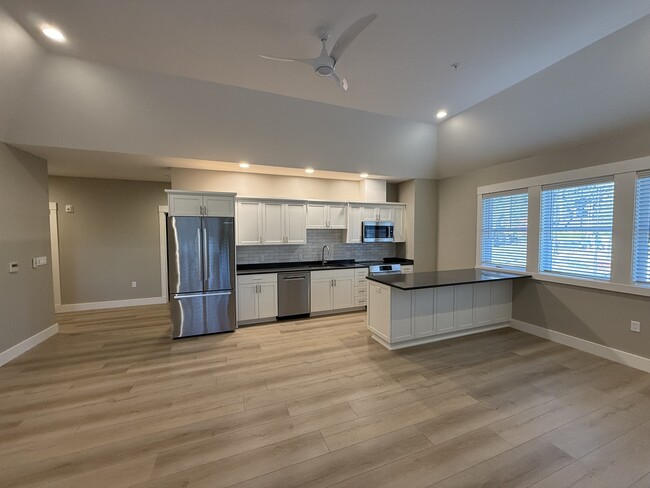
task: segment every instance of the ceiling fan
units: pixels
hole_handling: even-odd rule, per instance
[[[346,92],[348,89],[348,83],[346,79],[338,75],[335,69],[337,63],[345,50],[366,27],[377,18],[377,14],[373,13],[360,18],[346,29],[341,35],[333,46],[332,50],[328,53],[326,46],[329,36],[329,31],[323,29],[319,34],[322,45],[321,54],[316,58],[280,58],[263,55],[258,55],[263,58],[276,61],[293,62],[298,62],[312,66],[318,76],[331,78],[340,87]]]

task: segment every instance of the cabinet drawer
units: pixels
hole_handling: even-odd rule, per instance
[[[365,306],[367,305],[367,301],[366,297],[362,297],[364,298],[355,298],[355,306]]]
[[[366,278],[361,278],[357,277],[355,281],[355,286],[357,286],[357,287],[361,286],[365,287],[367,285],[367,281]]]
[[[342,270],[326,270],[312,271],[311,274],[312,280],[325,279],[331,279],[354,278],[354,269],[344,269]]]
[[[277,273],[269,273],[267,274],[259,274],[243,275],[239,275],[237,278],[238,283],[243,285],[248,284],[276,283],[277,283]]]
[[[355,275],[357,278],[364,277],[368,275],[368,268],[356,268],[355,271]]]
[[[367,293],[367,288],[365,287],[356,287],[355,290],[355,296],[363,296],[365,297]]]

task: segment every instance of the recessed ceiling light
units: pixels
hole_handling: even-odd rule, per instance
[[[370,175],[369,174],[364,172],[365,173],[361,173],[359,176],[362,178],[366,178]]]
[[[239,162],[239,167],[242,168],[249,168],[250,166],[251,165],[247,162],[241,162],[240,164]]]
[[[42,33],[47,37],[52,40],[58,42],[65,42],[66,39],[62,32],[57,28],[50,25],[45,25],[41,27]]]
[[[309,174],[313,174],[315,170],[312,168],[306,168],[305,171],[305,173]]]
[[[442,119],[446,117],[447,117],[448,114],[446,110],[439,110],[436,115],[437,119]]]

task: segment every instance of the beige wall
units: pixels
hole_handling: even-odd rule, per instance
[[[325,179],[256,174],[250,174],[230,172],[177,169],[172,169],[172,188],[178,190],[235,192],[240,196],[307,199],[319,199],[341,201],[355,201],[360,199],[360,187],[358,181],[346,181]]]
[[[133,181],[61,177],[49,177],[50,201],[58,203],[60,262],[62,304],[70,304],[156,297],[161,296],[158,205],[167,205],[167,199],[164,189],[170,187],[165,183]],[[65,204],[74,204],[74,213],[65,213]],[[137,282],[136,289],[131,287],[132,280]]]
[[[414,259],[416,272],[432,271],[436,269],[436,265],[437,213],[438,185],[437,180],[421,179],[416,179],[400,183],[398,187],[398,200],[407,204],[405,220],[406,236],[406,257]]]
[[[476,187],[490,184],[629,159],[650,155],[650,124],[637,130],[623,132],[616,136],[548,154],[536,156],[439,181],[438,213],[439,217],[438,242],[438,268],[442,270],[475,266],[477,211]],[[650,314],[650,298],[640,297],[552,283],[532,281],[514,284],[513,303],[513,318],[646,357],[650,357],[650,343],[643,338],[648,332],[640,334],[630,332],[629,320],[639,320],[644,324]]]
[[[55,324],[50,249],[48,195],[46,161],[0,143],[0,335],[0,353]],[[31,265],[32,257],[47,256],[48,265],[33,269]],[[19,262],[19,273],[8,274],[9,262]]]

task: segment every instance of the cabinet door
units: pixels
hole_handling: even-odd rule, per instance
[[[414,338],[430,336],[435,334],[434,307],[434,289],[423,289],[413,290],[413,318]]]
[[[471,328],[474,324],[473,307],[474,299],[473,284],[469,284],[463,285],[454,286],[454,328],[458,329]]]
[[[237,321],[244,321],[258,318],[257,296],[258,284],[256,283],[249,284],[238,284],[237,289]]]
[[[312,279],[311,284],[311,311],[314,312],[330,310],[332,309],[332,280],[328,278],[326,279]]]
[[[291,203],[284,205],[284,228],[285,243],[290,244],[306,244],[306,204],[295,204]]]
[[[348,217],[347,236],[346,243],[361,243],[361,206],[349,206],[348,211]]]
[[[434,313],[436,333],[438,334],[445,333],[452,331],[454,327],[454,287],[452,286],[434,288]]]
[[[201,209],[203,203],[203,198],[201,195],[169,194],[168,198],[169,210],[169,216],[202,216]]]
[[[277,317],[277,306],[278,302],[277,297],[277,283],[261,283],[258,295],[258,318],[262,318]]]
[[[279,203],[263,203],[263,216],[262,220],[263,224],[262,242],[265,244],[283,244],[285,235],[283,229],[283,204]]]
[[[332,309],[350,308],[354,306],[354,297],[355,281],[354,277],[347,277],[343,278],[334,278],[335,282],[332,288]]]
[[[251,202],[241,201],[237,203],[237,220],[236,224],[237,234],[237,245],[258,245],[262,243],[261,228],[261,204],[258,202]]]
[[[511,320],[511,281],[500,281],[491,283],[491,305],[490,309],[491,321],[494,323]]]
[[[375,206],[365,206],[361,207],[361,220],[377,220],[377,207]]]
[[[308,204],[307,209],[306,228],[311,229],[321,229],[326,228],[327,217],[326,214],[327,206],[324,204]]]
[[[481,326],[491,324],[491,283],[478,283],[474,285],[474,321],[476,326]]]
[[[397,206],[392,209],[392,214],[391,219],[394,223],[394,242],[402,242],[406,241],[404,220],[405,208],[401,206]]]
[[[377,215],[379,220],[382,221],[389,221],[393,219],[393,208],[395,207],[387,206],[381,206],[377,207]]]
[[[347,229],[347,205],[329,205],[329,216],[328,220],[329,224],[329,228],[336,229]]]
[[[207,216],[224,217],[234,217],[234,197],[204,196],[203,199],[203,204],[207,211]]]

